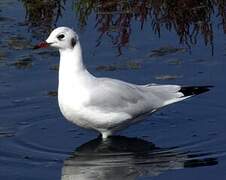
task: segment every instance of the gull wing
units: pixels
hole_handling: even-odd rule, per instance
[[[182,93],[178,92],[181,87],[176,85],[155,85],[151,84],[145,85],[136,85],[128,83],[118,80],[106,78],[98,78],[95,86],[92,90],[89,103],[87,105],[97,109],[101,111],[108,112],[119,113],[121,112],[126,113],[132,118],[140,115],[152,112],[163,106],[167,105],[167,101],[177,99],[183,95]]]

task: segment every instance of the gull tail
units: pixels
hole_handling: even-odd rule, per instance
[[[167,100],[164,102],[164,106],[174,103],[181,101],[182,101],[193,96],[194,96],[204,93],[208,91],[215,86],[184,86],[184,87],[182,86],[177,93],[182,93],[182,96],[174,98]]]
[[[181,98],[185,97],[197,95],[204,93],[210,90],[210,88],[213,88],[213,86],[186,86],[188,87],[184,86],[186,87],[180,87],[182,88],[178,91],[181,92],[184,96]]]

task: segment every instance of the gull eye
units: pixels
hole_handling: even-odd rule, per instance
[[[61,40],[66,36],[64,34],[61,34],[57,36],[58,41],[59,40]]]

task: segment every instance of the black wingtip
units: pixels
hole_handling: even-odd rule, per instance
[[[184,94],[184,96],[188,96],[201,94],[206,92],[210,90],[210,89],[214,87],[215,86],[190,86],[186,87],[180,87],[182,88],[178,91]]]

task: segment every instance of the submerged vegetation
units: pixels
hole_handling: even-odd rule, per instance
[[[61,15],[62,17],[62,12],[64,9],[64,7],[66,0],[34,0],[36,1],[30,0],[18,0],[22,2],[25,8],[26,12],[25,22],[34,35],[34,36],[39,38],[44,34],[48,34],[51,30],[51,29],[55,27],[58,20]]]
[[[94,0],[76,1],[76,11],[79,21],[81,27],[85,26],[88,18],[92,13],[96,13],[96,29],[100,32],[99,41],[104,36],[111,38],[113,43],[119,47],[124,46],[129,42],[129,38],[132,31],[132,25],[133,21],[139,21],[141,31],[145,25],[151,25],[150,27],[160,38],[162,29],[166,29],[169,31],[175,31],[177,34],[181,43],[185,43],[189,47],[197,42],[197,37],[200,33],[203,37],[205,44],[212,44],[213,38],[213,19],[212,17],[215,11],[219,11],[215,15],[221,18],[217,24],[222,24],[225,32],[225,12],[226,4],[224,1],[216,0],[199,0],[201,1],[193,0],[141,0],[143,1],[135,0],[120,1],[116,0],[114,1]]]
[[[151,30],[160,37],[163,29],[177,33],[180,42],[187,45],[188,48],[197,43],[199,35],[202,36],[205,44],[212,46],[214,36],[213,29],[213,25],[221,26],[226,34],[226,1],[222,0],[154,0],[84,0],[75,0],[74,5],[75,13],[79,20],[78,24],[81,29],[87,25],[90,16],[96,16],[96,23],[95,27],[99,34],[97,41],[97,46],[101,44],[103,38],[110,38],[114,46],[116,46],[121,53],[121,47],[125,46],[129,43],[132,30],[132,23],[137,22],[140,24],[140,31],[146,26],[150,26],[150,32]],[[26,9],[26,21],[31,29],[38,27],[42,29],[42,33],[47,33],[55,26],[57,21],[61,15],[67,0],[48,0],[50,1],[40,0],[35,1],[27,0],[21,0]],[[34,35],[40,36],[40,32]]]

